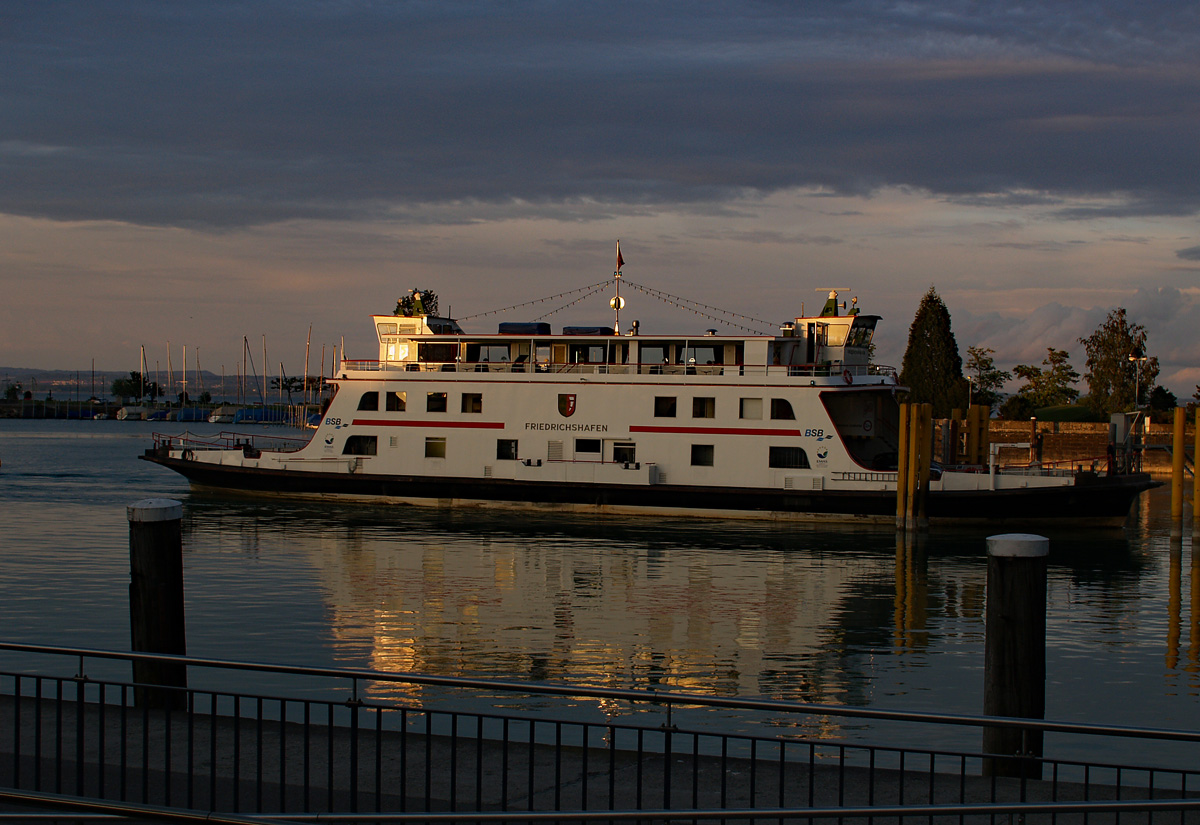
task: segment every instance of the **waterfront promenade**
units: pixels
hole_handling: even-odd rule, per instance
[[[785,761],[675,752],[666,760],[663,753],[535,744],[395,731],[366,732],[322,724],[265,722],[199,715],[132,712],[124,717],[109,710],[104,721],[93,705],[79,719],[73,702],[58,706],[48,700],[15,714],[13,697],[0,698],[2,719],[22,718],[18,742],[43,742],[42,752],[14,754],[10,735],[0,747],[0,786],[44,793],[204,811],[291,813],[309,812],[594,811],[840,808],[1018,803],[1041,804],[1124,799],[1128,803],[1150,798],[1147,788],[1000,778],[956,773],[953,760],[942,758],[940,771],[930,773],[927,762],[916,758],[903,770],[802,759]],[[80,741],[80,725],[89,735]],[[1195,810],[1186,819],[1200,821]]]

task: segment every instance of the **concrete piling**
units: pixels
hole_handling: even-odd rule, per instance
[[[182,551],[182,504],[178,501],[167,499],[146,499],[128,506],[131,581],[129,590],[131,642],[133,652],[186,655]],[[135,689],[135,702],[140,706],[163,708],[183,708],[186,703],[186,696],[187,676],[184,664],[138,661],[133,664],[133,679],[140,686]]]

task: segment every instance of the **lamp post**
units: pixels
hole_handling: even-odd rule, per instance
[[[1128,356],[1128,360],[1135,364],[1135,387],[1134,410],[1138,409],[1140,404],[1140,364],[1146,361],[1147,357],[1139,350],[1136,350]]]

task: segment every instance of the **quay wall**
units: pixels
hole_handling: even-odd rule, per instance
[[[994,444],[1029,444],[1035,432],[1040,442],[1040,461],[1044,463],[1066,463],[1090,465],[1093,460],[1102,468],[1106,458],[1109,428],[1108,423],[1010,421],[1006,420],[992,420],[989,425],[989,439]],[[1173,436],[1172,424],[1151,423],[1145,437],[1144,469],[1149,473],[1170,475],[1172,469],[1170,452]],[[1026,447],[1001,448],[999,458],[1002,463],[1023,463],[1030,460],[1030,449]],[[1194,424],[1189,420],[1184,443],[1190,447],[1194,442]]]

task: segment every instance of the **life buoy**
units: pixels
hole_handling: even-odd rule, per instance
[[[843,376],[844,382],[848,385],[853,384],[853,376],[849,369],[845,369],[843,372]]]

